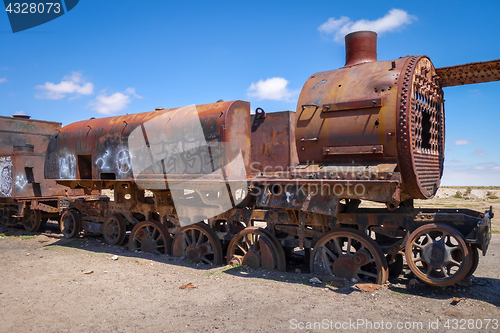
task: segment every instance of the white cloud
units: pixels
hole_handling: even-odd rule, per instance
[[[472,143],[472,141],[470,141],[463,139],[456,139],[455,144],[456,145],[468,145]]]
[[[339,43],[343,42],[345,35],[355,31],[374,31],[380,34],[387,32],[393,31],[402,26],[412,23],[417,17],[409,14],[405,11],[400,9],[392,9],[383,17],[373,21],[362,19],[354,22],[348,17],[343,16],[338,19],[331,17],[317,29],[321,32],[329,35],[333,35],[334,40]]]
[[[129,87],[123,92],[119,92],[109,95],[104,92],[100,94],[93,100],[88,103],[92,110],[94,110],[102,114],[107,114],[107,115],[115,113],[126,108],[131,101],[130,95],[136,98],[143,98],[136,93],[134,88]]]
[[[500,186],[500,165],[496,162],[486,162],[468,166],[466,165],[453,165],[448,164],[446,165],[441,184],[445,186]]]
[[[254,97],[260,100],[292,101],[294,97],[298,94],[299,90],[291,90],[287,88],[289,81],[281,77],[274,77],[264,80],[260,80],[256,83],[252,83],[247,92],[247,97]]]
[[[82,72],[72,72],[71,74],[64,77],[61,82],[56,84],[51,82],[47,82],[43,85],[38,85],[34,88],[41,90],[41,93],[35,95],[36,98],[53,99],[55,100],[64,98],[69,94],[77,94],[71,98],[79,97],[79,95],[88,95],[93,94],[94,85],[90,82],[86,82],[86,81],[82,76]]]
[[[7,82],[7,78],[5,76],[4,78],[0,78],[0,84],[3,83]]]
[[[485,152],[479,148],[477,148],[474,150],[474,154],[481,156],[486,154],[486,152]]]

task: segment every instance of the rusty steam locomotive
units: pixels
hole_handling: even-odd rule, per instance
[[[422,209],[414,207],[413,200],[432,198],[440,185],[444,159],[444,110],[443,87],[457,85],[500,80],[500,60],[436,69],[427,56],[409,56],[387,61],[377,61],[375,32],[356,32],[346,36],[346,63],[344,68],[312,74],[302,89],[296,111],[266,113],[259,108],[250,116],[250,103],[242,101],[230,101],[128,115],[80,121],[60,128],[61,124],[2,117],[2,133],[0,156],[2,169],[1,222],[8,225],[22,223],[30,230],[36,230],[46,218],[57,218],[65,237],[76,237],[81,233],[102,233],[107,244],[122,244],[127,236],[129,249],[185,257],[192,261],[210,264],[242,264],[256,268],[286,270],[286,254],[298,247],[303,248],[312,273],[384,284],[389,276],[400,274],[405,259],[412,272],[424,282],[438,286],[451,285],[472,274],[477,266],[480,249],[485,255],[490,239],[492,211],[478,212],[467,209]],[[361,201],[384,203],[381,208],[364,208]],[[113,198],[102,195],[103,190],[113,190]]]

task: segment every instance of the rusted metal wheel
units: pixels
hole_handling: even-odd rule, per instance
[[[413,273],[421,280],[431,285],[438,286],[446,286],[454,284],[463,279],[471,269],[473,263],[470,257],[469,247],[465,242],[462,235],[455,229],[447,225],[441,224],[427,224],[416,229],[409,237],[406,244],[405,252],[407,264]]]
[[[479,260],[479,253],[477,247],[476,247],[472,245],[468,244],[470,256],[470,258],[472,262],[471,267],[469,271],[466,276],[469,277],[473,275],[476,270],[478,266]]]
[[[142,221],[135,226],[131,232],[128,247],[130,251],[141,251],[161,255],[170,254],[171,246],[171,239],[167,229],[160,223],[155,221]]]
[[[81,230],[82,224],[82,219],[80,213],[74,210],[68,210],[62,214],[60,221],[60,227],[61,231],[66,238],[73,238],[78,236]]]
[[[110,245],[118,245],[122,243],[125,239],[126,229],[125,221],[121,215],[117,214],[113,214],[106,219],[103,225],[103,236],[106,243]]]
[[[203,222],[200,222],[195,224],[189,225],[182,228],[180,233],[174,237],[172,249],[172,255],[178,257],[184,257],[192,262],[219,265],[223,264],[223,253],[220,241],[215,233],[208,225]]]
[[[321,238],[314,248],[310,265],[311,272],[321,274],[333,276],[350,280],[354,278],[362,282],[368,282],[380,284],[385,284],[388,278],[388,265],[384,255],[379,245],[372,239],[365,234],[358,230],[345,228],[341,228],[336,231],[331,232]]]
[[[271,270],[278,269],[279,255],[278,250],[274,244],[270,234],[264,229],[257,227],[247,227],[233,237],[228,247],[227,254],[227,264],[234,265],[238,264],[247,266],[251,268],[258,269]],[[282,258],[284,261],[284,252]]]
[[[25,228],[27,231],[36,232],[40,227],[42,219],[41,216],[41,211],[37,210],[29,210],[29,213],[23,224]]]
[[[284,272],[286,271],[286,259],[285,252],[283,248],[276,237],[268,230],[266,229],[261,229],[264,231],[274,244],[277,262],[277,267],[275,268],[279,271]]]

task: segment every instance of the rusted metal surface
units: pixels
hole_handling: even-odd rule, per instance
[[[345,36],[346,54],[346,62],[345,67],[353,66],[367,62],[373,62],[377,61],[377,34],[372,31],[357,31],[349,34]]]
[[[28,119],[30,118],[6,117],[0,116],[0,170],[1,174],[0,183],[0,198],[20,198],[41,197],[63,195],[67,194],[63,186],[57,185],[56,181],[45,179],[43,174],[45,154],[50,139],[61,127],[60,123]]]
[[[500,81],[500,59],[496,59],[496,60],[477,62],[453,66],[436,68],[436,73],[439,77],[439,82],[442,87],[446,87],[495,81]]]
[[[298,163],[295,141],[295,112],[288,111],[267,113],[264,119],[258,115],[252,115],[251,120],[252,125],[251,130],[251,174],[270,173],[289,170],[294,168]]]
[[[207,175],[222,168],[240,156],[242,171],[249,171],[250,141],[249,103],[240,101],[232,101],[190,107],[155,111],[129,115],[87,120],[74,123],[62,128],[58,136],[53,139],[47,152],[46,177],[52,179],[105,180],[136,180],[143,176],[165,179],[164,175]],[[237,168],[225,168],[225,175],[230,178],[240,176],[232,174]],[[176,153],[181,146],[181,153]],[[201,134],[196,126],[200,126]],[[135,162],[136,171],[133,167]]]
[[[371,163],[397,163],[401,171],[403,199],[432,197],[438,189],[443,170],[444,150],[444,118],[443,95],[433,65],[426,56],[402,58],[390,61],[370,61],[331,71],[316,73],[309,78],[302,89],[297,108],[296,144],[300,163],[349,163],[355,165],[365,165]]]

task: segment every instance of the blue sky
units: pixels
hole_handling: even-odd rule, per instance
[[[299,92],[308,77],[315,72],[339,68],[345,64],[345,51],[341,35],[351,27],[374,26],[379,34],[378,45],[378,59],[387,60],[409,55],[428,55],[436,67],[446,66],[500,58],[500,1],[483,1],[477,7],[466,1],[435,1],[403,2],[393,5],[370,1],[345,2],[333,1],[154,1],[82,0],[72,11],[50,22],[22,32],[12,33],[6,12],[0,14],[0,115],[8,116],[20,111],[39,119],[68,123],[92,117],[149,111],[159,106],[167,108],[237,99],[250,100],[252,109],[261,107],[268,111],[295,110]],[[496,97],[500,91],[500,82],[445,88],[446,110],[446,160],[442,185],[500,185],[500,158],[499,139],[500,109]],[[320,29],[328,21],[330,29]]]

